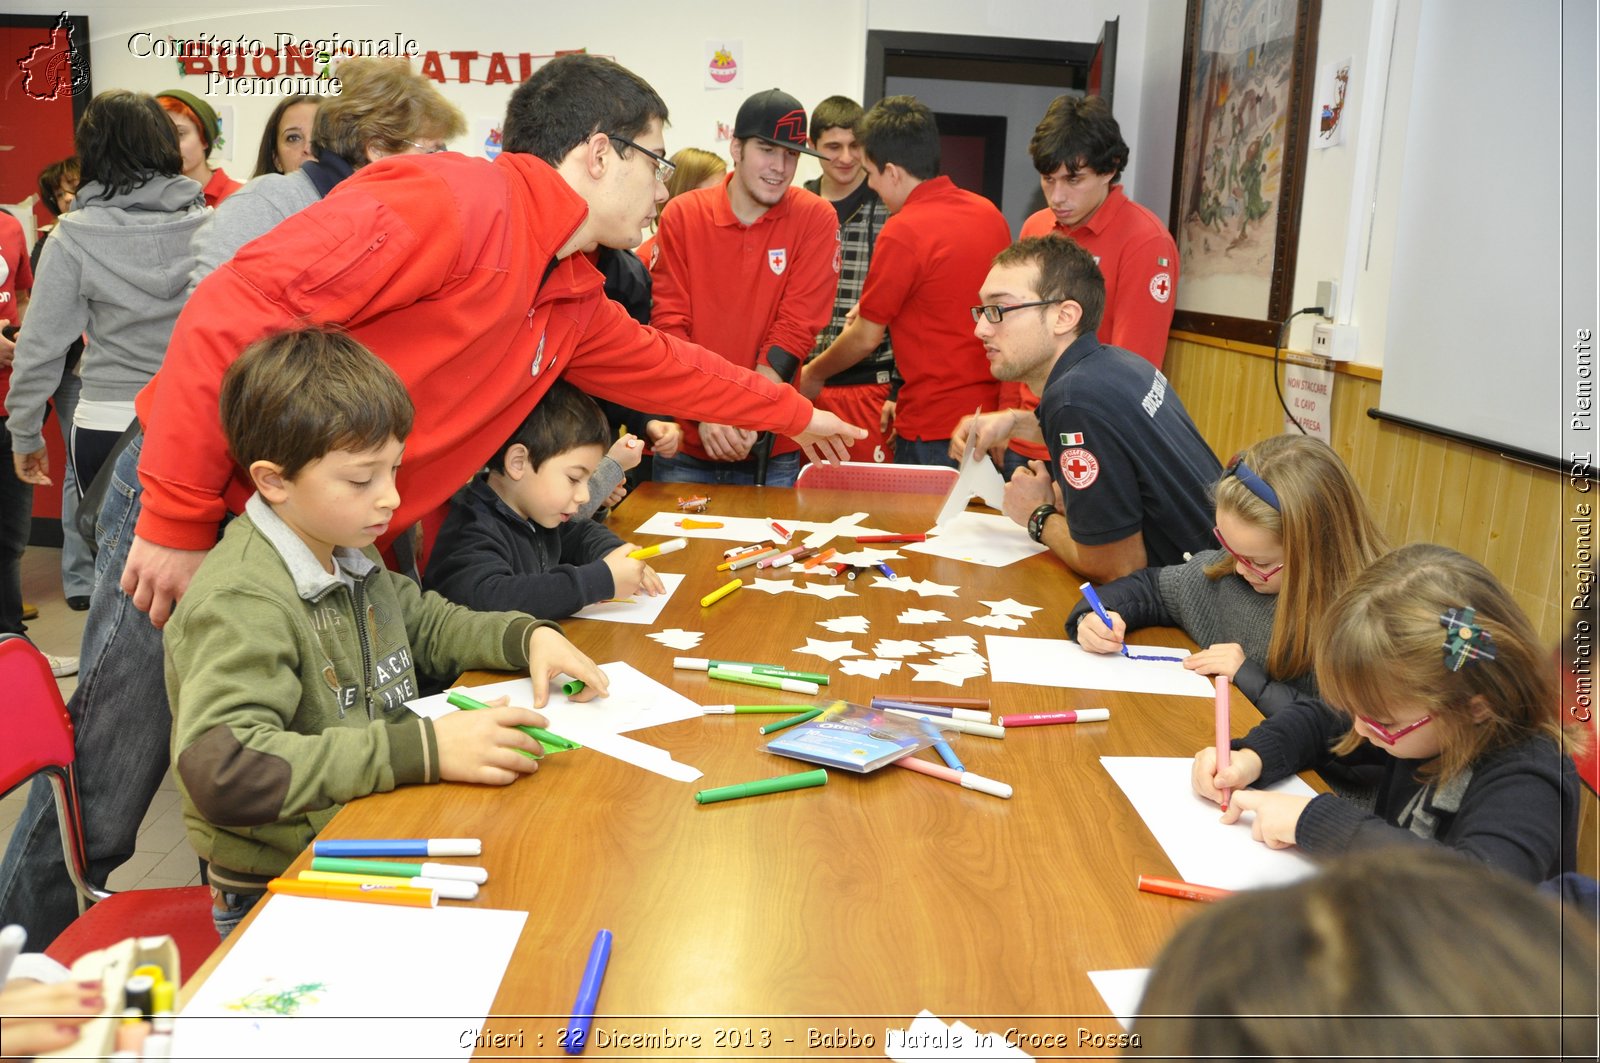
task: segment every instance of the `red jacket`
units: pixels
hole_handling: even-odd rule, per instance
[[[651,264],[654,303],[651,323],[659,329],[714,350],[734,364],[749,368],[769,364],[770,349],[776,347],[804,360],[831,317],[840,264],[837,214],[827,202],[807,190],[790,187],[781,200],[748,227],[733,214],[727,186],[737,175],[730,173],[719,186],[687,192],[673,199],[663,211]],[[700,440],[697,423],[684,424],[683,451],[702,460],[710,459]],[[796,445],[784,439],[775,445],[773,453],[793,451]],[[712,417],[712,422],[727,423],[724,417]]]
[[[136,400],[146,435],[139,473],[145,492],[137,534],[162,546],[209,549],[225,511],[239,512],[253,487],[225,450],[217,406],[221,373],[245,346],[271,332],[304,323],[339,323],[396,369],[418,410],[400,476],[401,503],[391,527],[397,532],[448,500],[510,435],[558,375],[601,398],[793,435],[805,430],[812,408],[798,393],[734,366],[709,351],[638,325],[603,294],[601,275],[581,254],[551,261],[586,216],[587,204],[548,163],[526,154],[504,153],[494,162],[445,153],[384,159],[340,184],[327,198],[287,219],[200,283],[179,318],[163,367]]]

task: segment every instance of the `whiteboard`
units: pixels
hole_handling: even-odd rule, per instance
[[[1563,31],[1593,43],[1593,0],[1538,0],[1509,6],[1501,0],[1419,0],[1421,8],[1412,103],[1407,127],[1381,401],[1382,411],[1560,460],[1566,396],[1562,382],[1574,328],[1592,322],[1595,299],[1593,139],[1563,142],[1563,118],[1574,96],[1587,96],[1592,132],[1595,55],[1591,46],[1562,52]],[[1576,177],[1588,188],[1582,197],[1563,196]],[[1573,149],[1588,152],[1588,165],[1574,173]],[[1572,23],[1587,18],[1586,35]]]

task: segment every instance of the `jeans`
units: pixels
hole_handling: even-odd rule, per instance
[[[1014,450],[1007,449],[1004,453],[1002,473],[1005,481],[1009,482],[1016,470],[1027,465],[1030,459]]]
[[[77,531],[76,518],[79,498],[89,485],[78,481],[70,452],[72,435],[71,431],[81,390],[81,380],[75,372],[67,371],[54,395],[54,404],[59,424],[69,449],[69,456],[61,473],[61,521],[63,541],[61,562],[63,591],[67,598],[90,597],[94,583],[94,557],[89,545]]]
[[[213,922],[221,939],[226,940],[244,918],[262,898],[264,894],[240,894],[223,891],[215,886],[211,886]]]
[[[955,459],[950,458],[948,453],[950,440],[946,439],[936,440],[912,440],[905,437],[896,436],[894,454],[896,463],[929,466],[940,465],[960,469],[960,463]]]
[[[658,482],[703,483],[708,484],[754,484],[753,461],[749,459],[739,462],[722,462],[703,460],[680,452],[676,457],[668,459],[657,454],[654,458],[653,477]],[[766,486],[781,487],[793,487],[801,465],[801,453],[796,451],[772,456],[768,464]]]
[[[96,582],[85,626],[77,690],[67,705],[75,727],[76,768],[90,881],[99,885],[134,852],[140,824],[168,766],[171,722],[165,691],[161,633],[122,591],[120,583],[139,510],[138,463],[142,439],[136,438],[118,459],[97,527]],[[0,923],[18,923],[26,928],[30,942],[43,949],[78,915],[76,894],[67,875],[49,785],[41,778],[35,778],[0,867]]]
[[[6,428],[8,417],[0,414],[0,633],[21,634],[25,632],[22,620],[21,558],[29,540],[33,497],[33,487],[16,477],[10,436]]]

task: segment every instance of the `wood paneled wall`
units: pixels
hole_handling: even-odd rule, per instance
[[[1565,476],[1504,458],[1498,454],[1367,417],[1367,410],[1378,405],[1380,382],[1372,370],[1338,373],[1334,384],[1331,441],[1366,495],[1381,527],[1395,546],[1416,541],[1436,542],[1481,560],[1508,587],[1551,647],[1561,639],[1568,620],[1563,539]],[[1171,339],[1164,370],[1202,433],[1222,460],[1254,441],[1282,431],[1283,415],[1274,391],[1270,351],[1182,334]]]

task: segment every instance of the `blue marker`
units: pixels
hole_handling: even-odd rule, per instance
[[[586,1046],[609,957],[612,943],[612,932],[602,928],[596,934],[573,1008],[573,1012],[564,1043],[565,1051],[569,1054],[580,1054]]]
[[[481,840],[473,838],[438,838],[434,839],[318,840],[313,843],[313,856],[330,857],[362,858],[381,856],[440,857],[480,856],[482,852]]]
[[[885,562],[879,562],[876,567],[891,581],[898,579],[896,574]]]
[[[1080,590],[1085,599],[1101,621],[1106,625],[1108,632],[1113,630],[1111,620],[1101,600],[1090,582],[1087,581],[1080,585]],[[1125,657],[1130,656],[1125,641],[1120,647],[1120,652]]]

